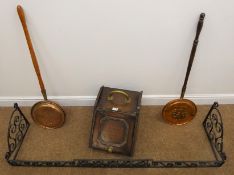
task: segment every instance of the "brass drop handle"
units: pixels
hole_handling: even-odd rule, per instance
[[[108,101],[112,101],[113,103],[114,96],[113,98],[113,94],[120,94],[124,96],[125,98],[125,104],[130,103],[131,99],[127,93],[123,91],[119,90],[114,90],[110,92],[107,98]]]

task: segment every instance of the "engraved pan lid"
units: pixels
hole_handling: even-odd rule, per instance
[[[171,124],[182,125],[187,123],[193,119],[196,115],[197,111],[197,108],[195,104],[191,101],[187,99],[176,99],[171,101],[163,108],[162,113],[163,118],[167,123]]]

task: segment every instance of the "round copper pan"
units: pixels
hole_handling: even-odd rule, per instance
[[[31,116],[35,123],[43,127],[44,128],[48,128],[55,129],[60,127],[64,124],[65,120],[65,113],[61,107],[56,103],[48,100],[44,101],[41,101],[33,105],[33,106],[31,109]]]
[[[17,10],[25,35],[26,39],[30,53],[33,64],[39,83],[44,100],[44,101],[39,102],[34,105],[31,110],[31,115],[33,120],[39,125],[45,128],[58,128],[62,126],[65,120],[65,113],[61,107],[57,104],[54,102],[47,100],[47,96],[46,91],[41,75],[40,71],[35,52],[34,51],[29,32],[27,26],[25,16],[23,9],[20,5],[17,6]]]
[[[181,93],[180,99],[176,99],[169,102],[165,105],[162,111],[162,115],[164,119],[167,123],[179,125],[185,124],[192,120],[195,116],[197,112],[197,109],[195,104],[191,101],[187,99],[183,99],[185,93],[188,80],[189,76],[191,70],[199,39],[200,32],[201,32],[205,15],[206,14],[202,13],[201,12],[197,27],[196,35],[194,40],[192,49],[191,51],[187,69],[185,78]]]
[[[187,123],[193,119],[196,115],[197,111],[197,108],[195,104],[191,101],[187,99],[176,99],[171,101],[165,105],[162,111],[162,115],[164,119],[167,123],[178,125],[182,125]]]

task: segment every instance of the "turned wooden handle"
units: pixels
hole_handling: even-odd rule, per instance
[[[181,91],[181,95],[180,98],[183,99],[184,97],[189,76],[192,66],[196,51],[199,40],[200,33],[202,29],[205,16],[205,13],[201,13],[199,19],[197,26],[196,35],[194,40],[192,49],[191,51],[189,60],[186,74],[183,86]]]
[[[197,26],[197,30],[195,40],[198,40],[199,38],[200,33],[202,29],[205,16],[205,13],[201,13],[200,16],[199,21]]]
[[[17,7],[17,11],[23,28],[26,39],[30,53],[34,68],[37,75],[37,76],[41,90],[43,96],[45,100],[47,100],[46,89],[45,89],[43,81],[41,75],[39,67],[37,60],[36,55],[34,51],[30,36],[30,34],[29,34],[26,22],[24,13],[23,9],[19,4]]]

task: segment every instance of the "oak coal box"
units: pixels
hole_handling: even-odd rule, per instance
[[[104,150],[111,153],[117,153],[132,156],[133,154],[136,137],[136,133],[139,115],[142,95],[142,91],[140,92],[127,90],[112,88],[102,86],[97,97],[93,113],[93,118],[90,136],[90,147],[97,149]]]

